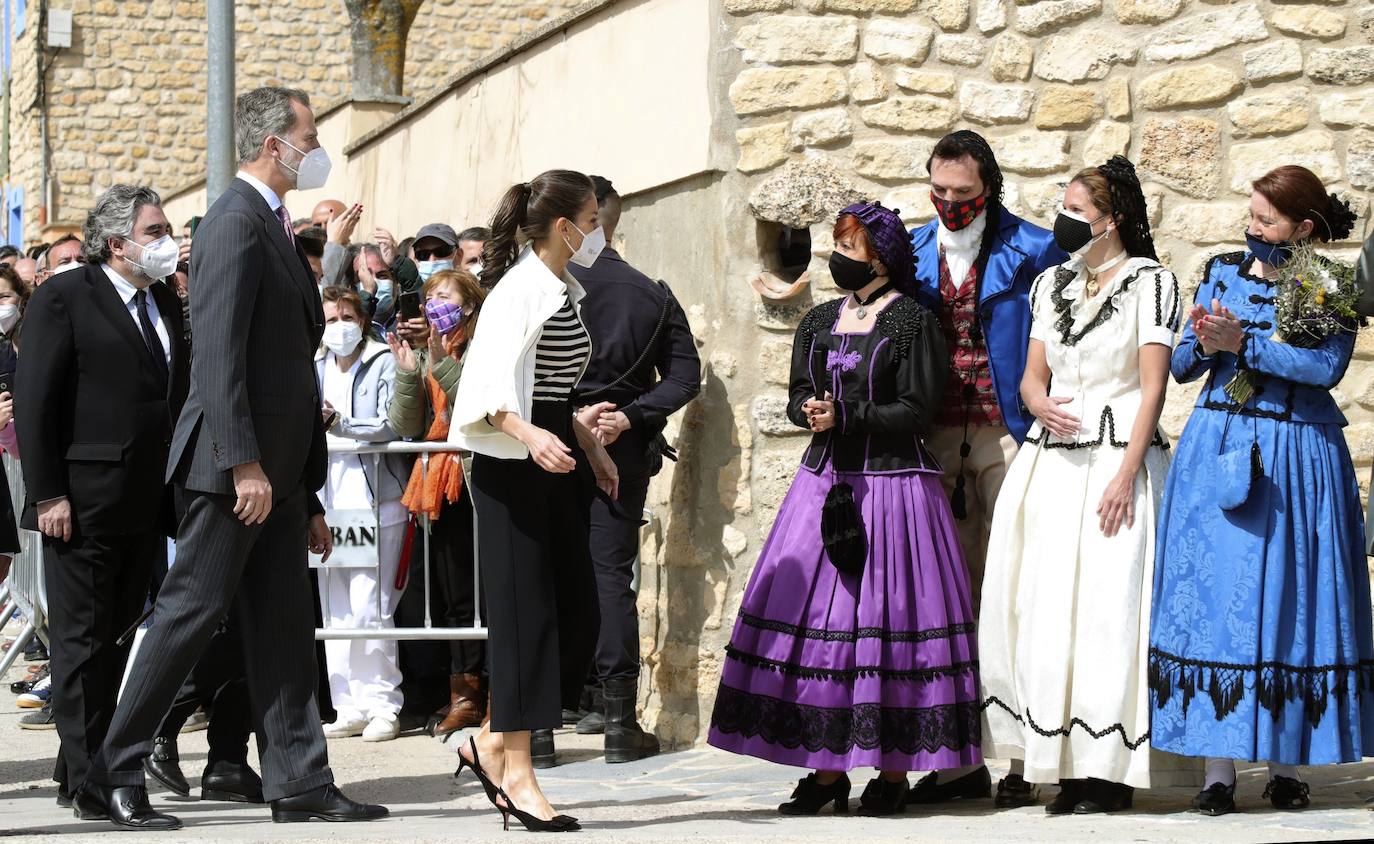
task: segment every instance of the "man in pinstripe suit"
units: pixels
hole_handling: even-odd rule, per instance
[[[198,227],[191,263],[191,316],[195,329],[190,392],[173,436],[168,474],[184,514],[177,537],[178,557],[159,593],[155,621],[143,642],[101,751],[96,756],[76,806],[88,816],[104,816],[118,826],[146,829],[178,829],[179,819],[153,811],[147,800],[142,765],[160,721],[221,620],[232,610],[242,640],[261,760],[264,798],[272,802],[273,821],[370,820],[386,816],[387,809],[349,801],[333,784],[317,707],[312,593],[307,567],[306,548],[327,555],[332,542],[315,492],[324,484],[327,461],[321,410],[312,361],[324,327],[320,300],[281,198],[288,190],[321,185],[328,170],[306,93],[289,89],[260,88],[239,96],[234,120],[240,172]]]

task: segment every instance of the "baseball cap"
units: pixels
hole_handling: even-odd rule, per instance
[[[441,223],[432,223],[422,227],[415,236],[416,241],[426,238],[435,238],[450,246],[456,246],[458,242],[458,235],[451,226]]]

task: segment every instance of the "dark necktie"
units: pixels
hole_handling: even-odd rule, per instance
[[[147,308],[147,290],[138,290],[135,295],[135,300],[137,315],[143,337],[149,351],[152,355],[164,393],[170,376],[166,356],[166,352],[159,338]]]

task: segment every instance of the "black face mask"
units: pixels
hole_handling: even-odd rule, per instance
[[[877,278],[877,274],[870,264],[852,259],[838,252],[832,253],[829,262],[829,267],[832,277],[839,288],[848,291],[857,291],[871,283]]]
[[[1091,245],[1106,235],[1106,231],[1095,236],[1091,227],[1106,215],[1101,215],[1096,219],[1091,221],[1080,215],[1062,208],[1054,223],[1053,236],[1057,246],[1072,257],[1077,257],[1086,252]]]

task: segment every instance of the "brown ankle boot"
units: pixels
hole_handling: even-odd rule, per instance
[[[480,726],[483,722],[487,708],[485,704],[487,695],[479,676],[469,674],[451,675],[450,681],[451,701],[447,714],[434,730],[436,736],[446,736],[460,729]]]

